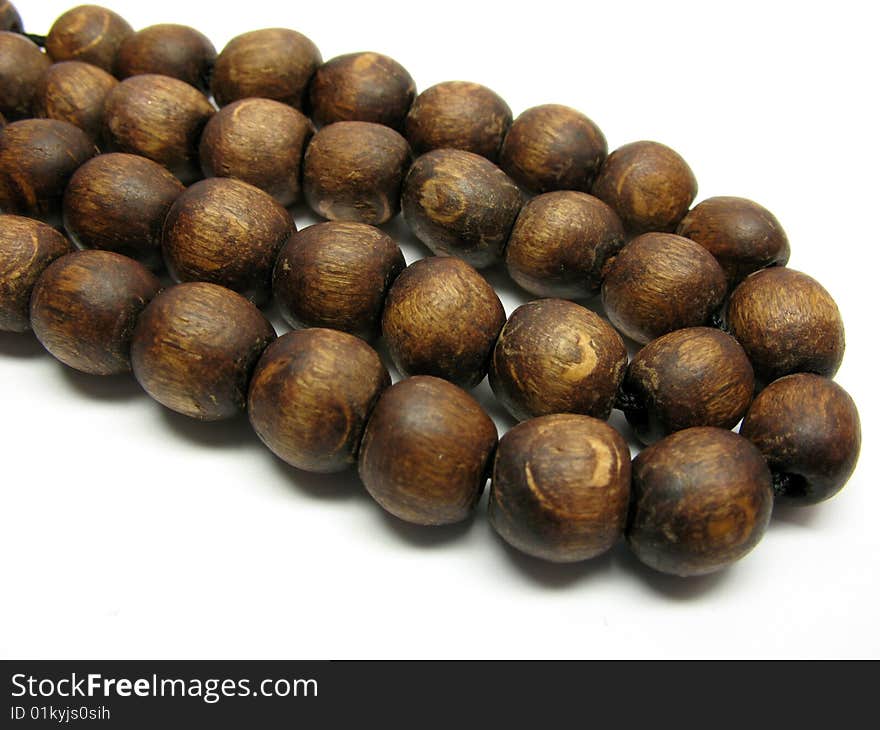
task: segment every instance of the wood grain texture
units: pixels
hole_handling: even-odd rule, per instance
[[[55,62],[77,60],[95,65],[109,73],[113,74],[118,50],[122,42],[135,32],[129,23],[116,13],[104,7],[93,5],[83,5],[72,8],[57,18],[50,29],[46,41],[46,51]]]
[[[493,422],[476,400],[463,390],[444,380],[428,376],[418,376],[401,381],[385,391],[374,408],[366,429],[358,457],[358,472],[368,492],[382,508],[405,522],[428,526],[456,523],[466,519],[476,506],[489,474],[491,458],[497,443],[497,431]]]
[[[497,447],[489,497],[488,512],[490,524],[506,542],[524,553],[553,562],[565,563],[585,560],[604,553],[613,546],[622,535],[628,511],[631,469],[629,448],[619,433],[602,421],[583,415],[558,414],[538,417],[517,425],[502,437]]]
[[[51,60],[40,48],[27,38],[15,32],[0,31],[0,113],[10,121],[26,118],[30,115],[33,97],[39,80],[51,64]]]
[[[683,576],[703,575],[723,569],[746,555],[758,544],[769,523],[773,502],[770,471],[760,452],[747,440],[731,432],[716,428],[698,427],[677,432],[640,452],[633,462],[632,481],[632,501],[626,535],[629,545],[639,560],[658,571]]]
[[[210,77],[217,54],[214,44],[202,33],[189,26],[174,24],[159,24],[147,27],[127,37],[120,45],[116,58],[116,75],[121,79],[141,74],[159,74],[179,79],[202,91],[208,91]]]
[[[118,83],[116,78],[96,66],[84,62],[74,61],[67,61],[54,64],[50,66],[37,84],[32,103],[32,112],[35,117],[61,120],[71,123],[85,131],[95,144],[100,142],[102,133],[104,106],[107,95]]]
[[[21,18],[17,10],[13,4],[7,0],[0,0],[0,31],[9,31],[15,33],[20,33],[24,30]]]
[[[257,435],[272,452],[290,465],[307,471],[325,473],[342,471],[354,465],[367,420],[382,391],[391,385],[390,375],[375,351],[361,339],[345,333],[327,329],[316,328],[290,332],[272,343],[263,354],[254,372],[249,389],[248,410],[250,421]]]

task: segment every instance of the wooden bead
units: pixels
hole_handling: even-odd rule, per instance
[[[116,74],[122,79],[141,74],[159,74],[179,79],[202,91],[208,91],[210,77],[217,54],[215,47],[206,36],[189,26],[173,24],[158,24],[143,29],[127,37],[120,45],[116,58]]]
[[[481,156],[461,150],[441,149],[424,154],[414,162],[405,180],[402,195],[403,215],[412,232],[434,253],[462,258],[476,268],[485,268],[499,262],[523,201],[522,195],[512,180],[493,164]]]
[[[23,29],[23,25],[19,13],[13,4],[7,0],[0,0],[0,31],[9,31],[13,33],[22,33]]]
[[[122,153],[113,153],[97,156],[76,170],[65,191],[63,201],[63,218],[65,229],[78,247],[109,250],[134,258],[153,270],[162,268],[161,236],[165,218],[173,203],[185,188],[166,168],[146,158]]]
[[[586,298],[598,294],[608,261],[623,247],[626,239],[623,226],[615,212],[598,198],[575,191],[557,191],[540,195],[527,202],[520,211],[505,250],[506,265],[511,278],[525,290],[539,296],[567,298]]]
[[[500,439],[495,458],[488,506],[489,522],[504,540],[522,552],[549,561],[563,563],[585,560],[606,552],[621,537],[626,521],[630,490],[630,451],[624,439],[612,428],[600,420],[580,415],[558,414],[535,418],[515,426]]]
[[[131,26],[121,16],[106,8],[94,5],[80,5],[61,15],[52,26],[46,39],[46,50],[54,61],[78,60],[92,64],[108,72],[113,73],[118,50],[122,42],[134,32]]]
[[[812,277],[791,269],[780,267],[760,271],[747,278],[733,291],[728,304],[727,319],[731,334],[741,343],[751,361],[758,379],[766,383],[794,372],[810,372],[830,377],[839,369],[845,350],[844,326],[837,305],[828,292]]]
[[[135,377],[147,393],[161,404],[179,413],[201,420],[212,421],[234,417],[245,410],[250,377],[263,351],[275,338],[275,332],[268,320],[253,304],[231,290],[209,283],[196,282],[176,285],[166,290],[153,300],[142,315],[135,330],[131,353]]]
[[[697,243],[673,234],[647,233],[632,240],[621,250],[608,269],[602,288],[602,299],[608,317],[618,330],[637,342],[644,343],[674,330],[706,324],[722,303],[726,292],[726,279],[720,265],[708,251]]]
[[[419,525],[443,525],[462,521],[471,514],[478,501],[489,474],[490,460],[497,443],[497,431],[493,422],[474,398],[450,382],[428,376],[417,376],[400,382],[385,391],[379,400],[367,425],[358,458],[359,475],[369,493],[384,509],[402,520]]]
[[[176,281],[207,281],[224,286],[245,296],[259,306],[267,302],[271,295],[272,270],[278,253],[295,229],[293,220],[285,209],[266,193],[246,183],[230,178],[209,178],[193,185],[177,198],[166,217],[162,240],[163,252],[169,272]]]
[[[322,61],[320,53],[312,41],[305,36],[293,30],[276,28],[247,32],[232,39],[221,52],[216,61],[211,84],[214,98],[221,107],[239,99],[255,97],[274,99],[302,110],[309,81]]]
[[[476,270],[460,259],[432,257],[417,261],[408,267],[397,277],[388,294],[382,318],[382,332],[393,362],[401,373],[407,375],[430,375],[446,379],[464,388],[473,388],[485,378],[493,346],[505,322],[505,312],[497,295],[489,284]]]
[[[98,375],[120,374],[131,371],[130,352],[133,332],[138,318],[145,307],[161,290],[161,283],[153,274],[136,261],[112,252],[91,250],[73,252],[58,259],[47,267],[34,286],[30,309],[31,326],[37,338],[52,355],[66,365],[83,372]]]
[[[640,561],[661,572],[684,576],[708,574],[724,568],[743,557],[757,545],[768,525],[773,503],[770,472],[760,452],[747,440],[729,431],[708,427],[696,427],[675,433],[640,452],[633,462],[631,507],[626,535],[629,545]]]
[[[501,331],[491,357],[489,375],[491,388],[502,405],[518,420],[544,415],[563,412],[587,415],[602,419],[608,418],[627,363],[627,352],[622,340],[606,320],[582,306],[561,299],[543,299],[524,304],[514,311]]]
[[[206,177],[232,177],[251,184],[268,193],[283,206],[290,206],[301,198],[301,173],[303,152],[315,130],[308,118],[294,108],[274,100],[251,98],[233,102],[216,113],[207,124],[203,132],[199,150],[202,171]]]
[[[22,119],[30,115],[36,84],[51,64],[51,60],[39,47],[26,37],[14,32],[0,31],[0,114],[11,120]]]
[[[505,138],[500,155],[500,165],[520,186],[536,194],[556,190],[574,190],[590,192],[595,177],[607,154],[607,143],[603,134],[593,121],[578,111],[562,105],[550,104],[527,109],[514,120]]]
[[[30,329],[29,306],[32,290],[38,278],[50,263],[72,250],[70,243],[60,232],[48,225],[32,219],[13,215],[0,215],[0,331],[15,332],[24,332]]]
[[[9,124],[0,131],[0,211],[19,214],[40,219],[53,224],[60,220],[63,192],[70,178],[77,168],[98,152],[95,146],[81,129],[61,120],[30,119]]]
[[[198,151],[199,141],[205,125],[214,112],[214,108],[206,97],[195,88],[177,79],[160,75],[146,74],[129,78],[119,83],[107,96],[104,117],[104,136],[109,150],[141,155],[162,164],[186,184],[201,178]]]
[[[104,106],[107,95],[118,83],[114,77],[96,66],[84,62],[74,61],[67,61],[54,64],[50,67],[38,82],[33,100],[33,116],[40,118],[55,119],[71,123],[85,131],[94,142],[100,142],[102,131]]]
[[[800,373],[777,379],[759,393],[744,420],[739,433],[754,443],[767,460],[774,477],[774,490],[777,501],[797,505],[813,504],[829,499],[841,490],[855,469],[861,447],[861,429],[858,411],[850,395],[840,386],[828,379],[812,374]]]
[[[459,149],[483,156],[493,162],[497,162],[503,140],[512,122],[512,113],[506,102],[492,90],[479,84],[463,81],[451,81],[440,83],[425,90],[416,98],[406,118],[405,125],[405,134],[416,155],[436,149],[447,148]]]
[[[307,203],[318,214],[330,220],[348,220],[376,225],[387,222],[399,212],[401,184],[411,161],[409,146],[402,136],[387,126],[357,121],[335,123],[321,129],[312,139],[306,150],[304,161],[303,188]]]
[[[307,471],[325,473],[342,471],[355,464],[358,450],[369,415],[383,390],[391,384],[390,376],[375,351],[360,339],[345,333],[327,329],[306,329],[286,334],[270,345],[263,354],[252,376],[248,399],[248,414],[255,432],[271,451],[290,465]]]
[[[686,214],[697,193],[697,181],[691,169],[680,155],[670,148],[657,142],[641,141],[625,145],[612,152],[605,161],[591,192],[614,208],[629,231],[634,234],[652,231],[671,232]]]
[[[274,269],[273,293],[283,319],[294,328],[321,327],[344,331],[368,340],[379,336],[382,310],[388,290],[406,265],[402,252],[390,236],[378,229],[361,223],[347,222],[326,222],[308,227],[294,234],[280,252]]]
[[[695,426],[712,426],[731,429],[740,421],[751,403],[755,387],[753,369],[744,351],[734,338],[715,328],[694,327],[675,331],[653,340],[639,351],[627,368],[622,387],[625,416],[641,441],[650,443],[672,432]]]
[[[387,125],[401,132],[404,120],[415,96],[416,87],[413,79],[403,66],[390,57],[372,52],[361,52],[339,56],[321,65],[312,79],[310,87],[310,102],[311,114],[317,125],[325,125],[341,121],[361,121]]]

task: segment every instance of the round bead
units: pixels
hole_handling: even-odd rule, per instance
[[[609,267],[602,288],[602,299],[608,317],[618,330],[637,342],[644,343],[674,330],[706,324],[722,303],[726,292],[726,281],[723,270],[711,254],[697,243],[673,234],[648,233],[635,238],[622,249]]]
[[[349,222],[326,222],[308,227],[294,234],[280,252],[274,269],[273,292],[283,318],[294,328],[321,327],[344,331],[369,341],[379,335],[382,310],[388,290],[406,265],[402,252],[393,240],[381,230],[365,224]]]
[[[73,252],[56,260],[45,269],[33,289],[30,308],[31,325],[37,338],[54,357],[72,368],[89,374],[104,375],[125,373],[131,370],[130,351],[133,332],[139,315],[161,289],[160,281],[142,265],[131,259],[112,252],[91,250]]]
[[[33,100],[33,116],[40,118],[55,119],[71,123],[85,131],[94,142],[100,141],[102,130],[104,106],[107,95],[118,83],[114,77],[96,66],[84,62],[74,61],[67,61],[54,64],[44,74],[37,85]]]
[[[139,383],[150,396],[171,410],[201,420],[212,421],[234,417],[245,410],[249,380],[259,357],[275,336],[272,325],[254,305],[233,291],[213,284],[200,282],[175,285],[156,297],[142,314],[135,331],[131,350],[133,371]]]
[[[0,113],[10,120],[20,119],[29,116],[37,83],[51,64],[51,60],[31,40],[15,32],[0,31]]]
[[[9,31],[15,33],[21,33],[23,30],[23,25],[19,13],[13,4],[7,0],[0,0],[0,31]]]
[[[684,576],[702,575],[718,571],[743,557],[757,545],[768,525],[773,503],[770,472],[760,452],[747,440],[731,432],[716,428],[697,427],[675,433],[642,451],[633,461],[632,484],[632,501],[626,535],[629,545],[640,561],[661,572]]]
[[[375,225],[387,222],[399,212],[401,184],[411,161],[409,146],[401,135],[387,126],[364,122],[339,122],[323,128],[313,137],[306,150],[304,161],[303,188],[307,203],[317,213],[327,219],[356,221]]]
[[[118,50],[122,42],[134,32],[131,26],[121,16],[106,8],[94,5],[80,5],[62,14],[53,24],[46,39],[46,50],[54,61],[78,60],[94,65],[108,72],[113,73]]]
[[[403,216],[412,231],[433,253],[460,257],[476,268],[485,268],[499,262],[523,201],[522,195],[512,180],[493,164],[481,156],[461,150],[439,149],[422,155],[413,164],[405,180],[402,196]]]
[[[402,520],[419,525],[440,525],[461,522],[472,513],[488,477],[490,460],[497,443],[497,431],[493,422],[474,398],[450,382],[428,376],[417,376],[400,382],[385,391],[379,400],[368,423],[358,457],[359,475],[369,493],[384,509]]]
[[[392,360],[403,375],[430,375],[446,379],[464,388],[473,388],[485,378],[493,346],[505,322],[505,312],[497,295],[489,284],[476,270],[460,259],[433,257],[416,261],[403,271],[392,286],[388,294],[382,318],[382,332]]]
[[[189,26],[173,24],[158,24],[143,29],[127,37],[120,45],[116,59],[116,74],[122,79],[141,74],[159,74],[179,79],[203,91],[208,90],[208,80],[217,55],[215,47],[206,36]]]
[[[360,339],[346,333],[325,329],[306,329],[286,334],[270,345],[263,354],[253,374],[248,397],[248,414],[255,432],[271,451],[290,465],[307,471],[325,473],[342,471],[355,464],[360,441],[370,413],[382,391],[391,384],[390,376],[375,351]]]
[[[587,415],[602,419],[608,419],[627,363],[627,352],[622,340],[608,322],[590,310],[569,301],[557,299],[543,299],[524,304],[514,311],[501,331],[491,357],[489,375],[491,388],[502,405],[518,420],[544,415],[563,412]]]
[[[630,451],[624,439],[612,428],[600,420],[580,415],[558,414],[536,418],[517,425],[500,439],[496,453],[489,497],[488,512],[491,525],[506,542],[524,553],[549,561],[563,563],[585,560],[605,552],[615,544],[622,534],[626,520],[630,489]]]

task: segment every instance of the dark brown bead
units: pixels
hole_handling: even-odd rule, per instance
[[[329,220],[348,220],[377,225],[388,221],[399,212],[401,186],[411,159],[408,143],[401,135],[387,126],[364,122],[340,122],[323,127],[312,139],[306,150],[304,161],[303,187],[306,201],[315,212]]]
[[[9,31],[15,33],[21,33],[23,30],[23,25],[19,13],[13,4],[7,0],[0,0],[0,31]]]
[[[460,257],[476,268],[488,267],[500,261],[503,251],[523,202],[522,194],[511,179],[492,163],[480,156],[466,151],[450,149],[438,149],[423,155],[414,162],[405,180],[402,195],[403,216],[412,231],[433,253]]]
[[[270,345],[263,354],[253,374],[248,397],[248,414],[255,432],[271,451],[288,464],[307,471],[325,473],[342,471],[355,464],[358,450],[369,415],[383,390],[391,384],[390,376],[375,351],[361,340],[349,334],[327,329],[306,329],[286,334]]]
[[[160,75],[146,74],[129,78],[118,84],[107,96],[104,119],[104,135],[109,150],[141,155],[162,164],[186,184],[201,177],[198,150],[200,138],[205,125],[214,112],[214,108],[206,97],[195,88],[177,79]]]
[[[527,109],[514,120],[505,138],[500,155],[500,165],[520,186],[536,194],[556,190],[574,190],[590,192],[593,182],[608,152],[606,139],[594,122],[580,112],[562,105],[550,104]]]
[[[135,330],[131,353],[135,377],[147,393],[161,404],[179,413],[201,420],[212,421],[234,417],[245,410],[250,377],[263,351],[275,338],[275,332],[268,320],[251,302],[232,291],[213,284],[199,282],[175,285],[154,298],[142,315]]]
[[[449,524],[462,521],[470,515],[477,503],[489,474],[490,460],[497,443],[497,431],[493,422],[474,398],[450,382],[428,376],[417,376],[400,382],[385,391],[379,400],[368,423],[358,457],[359,475],[369,493],[386,511],[407,522],[426,526]]]
[[[165,218],[172,204],[184,190],[184,186],[166,168],[146,158],[122,153],[111,153],[96,157],[82,165],[73,175],[65,191],[63,201],[63,217],[65,229],[79,247],[109,250],[134,258],[155,271],[162,267],[161,235]]]
[[[644,343],[674,330],[706,324],[723,302],[727,286],[723,270],[711,254],[697,243],[673,234],[647,233],[632,240],[621,250],[608,269],[602,288],[602,299],[608,317],[618,330],[637,342]]]
[[[473,388],[485,378],[493,346],[505,321],[505,312],[497,295],[489,284],[476,270],[460,259],[442,257],[432,257],[414,262],[400,274],[388,293],[382,318],[382,332],[393,361],[400,372],[406,375],[430,375],[446,379],[464,388]]]
[[[29,306],[32,290],[38,278],[49,264],[72,250],[70,243],[60,232],[48,225],[32,219],[13,215],[0,215],[0,331],[24,332],[30,329]]]
[[[282,206],[290,206],[301,198],[301,172],[304,150],[314,131],[312,124],[302,113],[283,103],[267,99],[250,98],[237,101],[224,107],[211,118],[203,132],[199,149],[202,171],[206,177],[233,177],[253,185],[273,196]]]
[[[213,95],[219,105],[223,106],[242,98],[259,97],[277,100],[302,110],[309,81],[321,63],[321,55],[314,43],[305,36],[293,30],[276,28],[247,32],[232,39],[221,52],[216,61],[211,84]]]
[[[855,469],[861,447],[861,430],[859,414],[851,397],[843,388],[827,378],[807,373],[799,373],[776,380],[759,393],[744,420],[739,433],[753,442],[765,457],[774,476],[774,487],[777,501],[799,505],[813,504],[831,498],[841,490]]]
[[[140,314],[161,289],[160,281],[142,265],[131,259],[112,252],[91,250],[73,252],[58,259],[45,269],[33,289],[30,308],[31,325],[37,338],[52,355],[66,365],[83,372],[98,375],[120,374],[131,371],[130,351],[134,328]]]
[[[624,413],[639,439],[648,444],[670,433],[694,426],[712,426],[731,429],[740,421],[751,403],[755,387],[753,369],[744,351],[734,338],[717,329],[702,327],[694,327],[675,331],[653,340],[639,351],[627,368],[622,387]]]
[[[33,100],[33,116],[40,118],[55,119],[71,123],[85,131],[94,142],[100,142],[102,131],[104,106],[107,95],[118,83],[114,76],[91,64],[77,61],[67,61],[54,64],[50,67],[38,82]]]
[[[258,305],[268,302],[271,296],[272,270],[279,251],[295,230],[294,222],[287,210],[266,193],[246,183],[230,178],[209,178],[193,185],[177,198],[166,217],[162,240],[164,258],[170,274],[177,281],[206,281],[221,285],[240,293]]]
[[[590,310],[568,301],[557,299],[542,299],[524,304],[513,312],[501,332],[490,360],[489,382],[497,398],[514,417],[521,420],[537,416],[563,412],[587,415],[602,419],[608,418],[627,363],[627,354],[623,341],[607,321]]]
[[[479,84],[463,81],[451,81],[440,83],[425,90],[416,98],[405,120],[405,134],[416,155],[436,149],[447,148],[459,149],[483,156],[493,162],[497,162],[503,140],[512,122],[512,113],[506,102],[492,90]]]
[[[308,227],[294,234],[280,252],[274,269],[273,292],[282,316],[293,328],[322,327],[344,331],[368,340],[379,336],[382,311],[388,290],[406,265],[402,252],[392,238],[380,230],[366,224],[350,222],[326,222]]]
[[[122,79],[141,74],[159,74],[179,79],[203,91],[208,91],[208,82],[217,54],[215,47],[206,36],[189,26],[173,24],[158,24],[143,29],[126,38],[120,45],[116,58],[116,75]]]
[[[595,197],[575,191],[557,191],[540,195],[527,202],[520,211],[505,250],[506,265],[511,278],[527,291],[536,295],[566,298],[586,298],[599,293],[607,262],[622,248],[626,240],[623,226],[613,209]]]
[[[670,148],[657,142],[639,141],[622,146],[610,154],[604,162],[591,192],[614,208],[629,231],[634,234],[652,231],[671,232],[684,217],[697,193],[697,181],[691,169],[680,155]]]
[[[633,461],[632,484],[632,501],[626,535],[628,543],[639,560],[658,571],[683,576],[708,574],[724,568],[743,557],[755,547],[763,535],[769,522],[773,503],[770,472],[762,455],[749,441],[729,431],[708,427],[696,427],[677,432],[642,451]]]
[[[122,42],[134,32],[131,26],[121,16],[106,8],[94,5],[80,5],[62,14],[52,25],[46,40],[46,50],[54,61],[78,60],[92,64],[108,72],[113,73],[118,50]]]
[[[49,57],[36,45],[26,37],[14,32],[0,31],[0,113],[10,120],[22,119],[30,115],[33,97],[39,80],[52,63]]]
[[[497,447],[489,497],[488,512],[491,525],[505,541],[522,552],[549,561],[563,563],[585,560],[605,552],[615,544],[622,534],[626,520],[630,490],[630,451],[624,439],[612,428],[600,420],[582,415],[558,414],[536,418],[517,425],[502,437]]]

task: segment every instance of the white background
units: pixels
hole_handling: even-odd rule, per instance
[[[744,562],[717,576],[686,581],[655,575],[635,562],[623,545],[586,565],[552,567],[512,553],[490,532],[483,502],[474,520],[462,526],[432,530],[407,526],[385,516],[360,488],[353,474],[326,478],[297,473],[272,457],[251,432],[246,420],[204,425],[170,413],[145,397],[131,377],[102,379],[74,373],[47,356],[31,336],[0,334],[0,656],[21,658],[672,657],[879,657],[877,621],[880,565],[880,486],[878,482],[876,350],[878,153],[876,17],[873,3],[667,2],[496,3],[453,0],[434,3],[368,1],[279,3],[263,0],[229,3],[105,0],[137,28],[162,21],[192,24],[221,45],[239,32],[269,26],[291,26],[311,36],[327,58],[359,49],[385,52],[405,64],[421,88],[456,77],[485,83],[506,98],[515,114],[536,103],[559,102],[582,109],[604,129],[612,148],[644,137],[670,144],[690,162],[700,182],[700,198],[722,194],[749,196],[774,211],[792,242],[791,266],[815,275],[836,298],[847,325],[847,355],[837,379],[853,395],[861,411],[865,446],[856,474],[839,498],[816,508],[778,512],[764,541]],[[28,30],[43,33],[72,0],[18,0]],[[508,313],[523,299],[500,273],[493,276]],[[409,262],[425,253],[395,222],[388,228],[402,243]],[[296,210],[300,226],[315,220]],[[476,393],[491,404],[485,382]],[[500,428],[511,423],[494,407]]]

